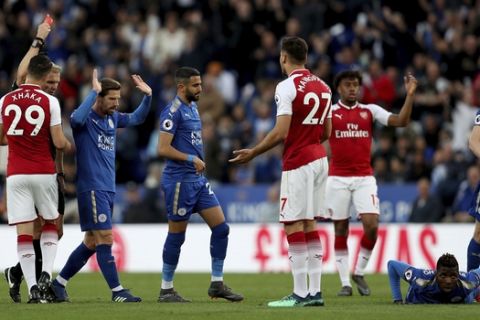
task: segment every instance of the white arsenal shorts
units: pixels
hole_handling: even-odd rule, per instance
[[[326,181],[328,174],[328,162],[326,156],[296,169],[282,172],[280,196],[280,222],[290,222],[302,220],[312,220],[318,217],[324,217],[326,214],[325,197]]]
[[[37,218],[37,212],[35,208],[38,210],[38,215],[42,216],[45,220],[52,220],[57,218],[59,214],[57,209],[58,203],[58,185],[56,179],[56,174],[28,174],[23,175],[13,175],[6,178],[6,193],[7,201],[8,223],[11,225],[32,221]]]
[[[379,201],[377,193],[377,187],[376,180],[373,176],[355,177],[351,177],[329,176],[327,180],[326,195],[327,206],[330,217],[333,220],[342,220],[350,218],[350,206],[352,203],[356,214],[359,215],[367,213],[379,214]]]

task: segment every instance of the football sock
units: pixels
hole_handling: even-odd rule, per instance
[[[210,252],[212,260],[212,268],[211,281],[223,281],[223,267],[227,249],[228,244],[229,226],[224,222],[216,226],[211,229],[212,232],[210,240]]]
[[[29,293],[31,287],[37,284],[36,280],[35,269],[35,252],[33,246],[33,237],[30,235],[18,235],[17,240],[17,252],[20,264],[23,271],[24,277],[26,281]]]
[[[56,225],[49,223],[45,223],[42,229],[42,233],[40,239],[41,253],[42,268],[41,271],[45,271],[51,276],[52,274],[53,266],[57,251],[58,235]],[[38,274],[38,268],[37,270],[37,276]],[[43,262],[42,260],[43,256]]]
[[[306,241],[304,232],[296,232],[287,236],[287,240],[289,245],[288,251],[289,255],[289,259],[293,277],[294,287],[293,292],[299,296],[303,298],[307,296],[309,292],[307,286],[307,265],[308,255]]]
[[[309,292],[312,297],[319,292],[321,292],[321,277],[323,261],[323,251],[321,242],[319,236],[318,231],[313,231],[305,234],[306,241],[308,253],[308,264]]]
[[[374,240],[369,239],[364,235],[363,234],[360,245],[360,249],[355,268],[354,274],[357,275],[364,275],[365,269],[367,265],[373,250],[376,241]]]
[[[174,275],[179,259],[181,248],[185,240],[185,232],[178,233],[168,233],[164,246],[163,251],[162,284],[162,289],[168,289],[173,287],[173,279]]]
[[[115,260],[112,254],[112,245],[108,244],[101,244],[96,246],[96,255],[98,264],[103,275],[109,286],[111,290],[117,291],[122,289],[120,285],[119,279],[116,267]]]
[[[33,245],[35,253],[35,260],[36,276],[37,282],[41,274],[43,266],[42,257],[42,251],[40,243],[40,239],[33,239]]]
[[[468,246],[467,251],[467,271],[478,268],[480,267],[480,243],[476,242],[472,237]]]
[[[74,276],[78,272],[80,271],[82,267],[86,264],[88,260],[96,251],[90,249],[82,242],[70,255],[65,265],[57,277],[57,279],[61,284],[65,286],[70,278]]]
[[[335,236],[334,248],[335,250],[335,258],[336,266],[338,271],[342,286],[351,286],[349,274],[348,248],[347,245],[347,236]]]

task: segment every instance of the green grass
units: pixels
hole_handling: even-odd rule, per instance
[[[22,286],[23,303],[19,304],[12,303],[8,295],[8,288],[5,281],[0,282],[0,319],[46,319],[50,320],[93,319],[115,320],[120,319],[132,319],[136,320],[147,319],[199,319],[250,320],[259,319],[264,320],[275,319],[314,319],[318,320],[329,319],[341,320],[402,319],[406,320],[417,319],[478,319],[478,305],[436,305],[398,306],[391,303],[388,281],[386,275],[368,275],[367,279],[372,290],[371,297],[362,297],[355,290],[353,297],[335,297],[340,287],[338,276],[330,274],[322,276],[322,286],[325,303],[325,307],[297,308],[268,308],[265,303],[281,298],[291,292],[292,282],[290,274],[227,274],[225,278],[228,285],[245,295],[245,300],[240,303],[232,303],[221,300],[211,300],[207,295],[209,274],[176,274],[175,287],[184,297],[192,299],[192,304],[163,304],[157,303],[160,281],[160,274],[121,274],[121,280],[124,286],[131,288],[132,292],[142,297],[144,302],[133,304],[114,303],[110,301],[111,295],[101,275],[97,273],[92,274],[78,274],[67,286],[72,303],[35,305],[26,304],[27,296],[25,285]]]

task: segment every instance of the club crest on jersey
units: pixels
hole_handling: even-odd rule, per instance
[[[114,124],[112,119],[110,119],[112,118],[108,119],[108,123],[110,128],[114,128]]]
[[[172,120],[168,119],[167,119],[163,121],[162,126],[164,130],[169,131],[172,129],[173,125],[173,124]]]
[[[366,119],[364,120],[368,119],[368,113],[366,111],[362,111],[361,113],[360,111],[360,116],[364,119]]]

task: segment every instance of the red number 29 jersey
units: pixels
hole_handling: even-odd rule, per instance
[[[8,155],[7,176],[18,174],[52,174],[56,172],[53,156],[53,145],[50,131],[50,127],[61,124],[61,116],[59,103],[57,99],[41,90],[39,86],[26,84],[20,86],[20,88],[7,94],[0,99],[0,121],[3,125],[3,130],[8,140]]]
[[[284,142],[283,165],[283,171],[287,171],[295,169],[326,156],[326,151],[320,141],[322,137],[324,129],[324,123],[326,118],[331,118],[331,90],[322,80],[305,69],[297,69],[292,72],[287,79],[284,80],[277,85],[275,95],[275,101],[277,105],[277,117],[283,115],[291,115],[291,121],[288,134]]]

